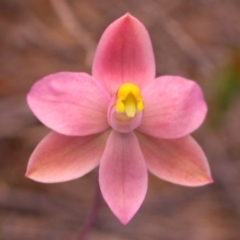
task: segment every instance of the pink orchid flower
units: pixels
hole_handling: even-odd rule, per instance
[[[206,158],[201,148],[189,134],[198,128],[204,120],[207,110],[201,89],[195,82],[178,76],[164,76],[155,78],[155,62],[151,42],[147,31],[141,22],[128,13],[114,22],[106,29],[99,42],[93,64],[92,76],[85,73],[62,72],[47,76],[34,84],[27,97],[28,104],[38,119],[48,127],[54,130],[42,140],[33,153],[29,161],[26,176],[36,181],[47,183],[67,181],[81,177],[99,165],[99,182],[102,195],[112,211],[124,225],[128,222],[138,210],[146,195],[148,178],[147,169],[159,178],[170,182],[187,186],[199,186],[212,182],[209,166]]]

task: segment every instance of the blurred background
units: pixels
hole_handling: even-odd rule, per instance
[[[68,0],[43,0],[39,1],[25,0],[0,0],[0,240],[42,240],[77,239],[81,227],[90,210],[96,188],[97,170],[78,180],[57,184],[43,184],[34,182],[24,177],[29,156],[38,143],[49,131],[33,116],[26,103],[26,94],[34,82],[48,74],[60,71],[82,71],[90,73],[93,56],[98,41],[105,28],[114,20],[129,12],[145,24],[151,37],[156,59],[157,75],[179,75],[196,80],[203,89],[210,109],[205,123],[193,134],[204,150],[209,160],[215,182],[204,187],[192,188],[183,187],[162,181],[149,174],[149,186],[146,198],[142,206],[131,222],[124,227],[111,212],[104,202],[102,202],[97,221],[90,234],[88,239],[121,240],[160,240],[240,240],[240,13],[240,0],[180,0],[176,1],[164,0],[130,0],[126,1],[116,0]]]

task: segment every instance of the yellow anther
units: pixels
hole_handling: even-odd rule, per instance
[[[134,117],[135,115],[138,111],[140,112],[144,110],[144,105],[140,90],[137,86],[131,83],[125,83],[119,88],[117,94],[116,111],[120,113],[124,113],[128,116],[126,117]]]

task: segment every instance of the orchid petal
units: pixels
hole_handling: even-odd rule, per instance
[[[48,127],[62,134],[74,136],[80,136],[97,133],[106,130],[109,126],[107,120],[107,116],[108,104],[110,100],[110,96],[102,86],[93,78],[87,74],[83,73],[62,72],[60,73],[52,74],[35,83],[31,89],[27,97],[28,104],[38,119]]]
[[[141,88],[149,81],[154,79],[155,75],[155,63],[153,51],[150,38],[146,29],[141,22],[129,14],[126,15],[113,22],[104,32],[99,42],[93,64],[93,76],[101,82],[110,93],[111,95],[115,94],[117,90],[123,83],[128,82],[134,83]]]
[[[176,139],[160,139],[148,136],[143,134],[137,133],[141,148],[147,164],[148,169],[155,175],[160,178],[167,181],[178,184],[188,186],[199,186],[207,184],[212,182],[212,180],[209,165],[204,153],[201,148],[198,144],[190,135],[182,138]]]
[[[144,158],[137,139],[133,132],[122,134],[114,131],[113,130],[108,139],[100,164],[99,176],[100,186],[103,196],[110,208],[123,224],[127,224],[137,211],[144,200],[147,189],[147,170]]]
[[[144,105],[145,105],[143,121],[138,130],[149,135],[160,138],[176,138],[185,136],[197,129],[202,124],[207,112],[207,107],[200,87],[194,82],[181,77],[169,76],[163,76],[151,81],[142,92],[142,96],[144,100]]]
[[[89,136],[79,137],[72,137],[59,134],[55,132],[52,132],[45,137],[36,148],[30,158],[28,165],[26,176],[36,181],[47,183],[61,182],[70,180],[78,178],[86,174],[97,166],[104,150],[109,131],[107,131],[102,133]]]

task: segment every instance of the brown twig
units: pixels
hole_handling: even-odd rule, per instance
[[[95,223],[97,219],[99,210],[101,205],[101,193],[98,181],[97,182],[96,187],[95,194],[92,207],[90,212],[81,229],[79,236],[79,240],[86,240],[89,233]]]
[[[179,22],[177,21],[173,18],[171,16],[166,10],[161,7],[160,7],[156,4],[157,3],[152,1],[151,4],[145,4],[144,1],[142,3],[144,7],[140,8],[142,9],[149,15],[150,15],[155,18],[158,22],[163,28],[172,38],[174,41],[183,52],[188,56],[198,62],[200,68],[203,75],[207,77],[209,73],[214,71],[216,68],[215,64],[214,64],[204,52],[201,48],[186,32]]]
[[[61,21],[63,25],[68,31],[78,42],[85,50],[87,55],[86,59],[86,63],[89,67],[91,65],[93,58],[96,45],[94,41],[89,34],[81,24],[79,20],[77,19],[76,18],[68,4],[67,4],[65,0],[49,0],[52,5],[54,10]]]
[[[221,134],[219,137],[218,132],[214,132],[210,127],[203,132],[206,136],[204,144],[206,144],[205,148],[209,151],[208,154],[211,159],[216,159],[214,160],[219,162],[214,164],[213,175],[214,180],[218,187],[220,187],[224,192],[225,199],[230,203],[230,205],[240,217],[240,196],[239,191],[233,190],[232,191],[232,187],[236,186],[236,182],[238,182],[239,176],[239,170],[237,164],[231,160],[231,159],[225,145],[223,144],[223,140]]]

